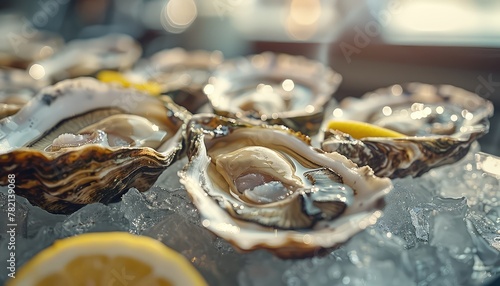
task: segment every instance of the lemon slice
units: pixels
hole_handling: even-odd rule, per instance
[[[103,82],[110,83],[116,83],[120,84],[125,87],[130,87],[134,88],[138,90],[147,92],[153,95],[157,95],[161,94],[161,86],[155,82],[137,83],[132,82],[128,79],[122,74],[118,72],[114,71],[105,70],[97,73],[97,79]]]
[[[208,285],[202,277],[189,262],[182,255],[167,247],[157,240],[144,236],[138,236],[123,232],[105,232],[85,234],[60,240],[41,252],[20,269],[15,278],[9,280],[6,285],[11,286],[19,285],[48,286],[94,285],[111,286],[125,285],[129,286],[142,285],[146,286],[187,285]]]
[[[407,137],[404,134],[388,129],[364,122],[354,121],[346,120],[348,121],[343,121],[331,120],[328,125],[328,129],[333,129],[338,130],[342,132],[350,134],[353,138],[358,139],[369,137]]]

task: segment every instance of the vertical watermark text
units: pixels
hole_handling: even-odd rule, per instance
[[[7,219],[7,225],[6,229],[8,242],[7,245],[7,251],[8,255],[7,262],[8,277],[15,278],[16,272],[16,227],[17,229],[16,216],[15,185],[16,180],[14,174],[9,174],[8,177],[7,206],[7,213],[6,211]]]

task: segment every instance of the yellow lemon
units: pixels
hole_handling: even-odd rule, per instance
[[[131,286],[138,285],[150,286],[183,285],[207,285],[203,278],[188,261],[180,254],[169,248],[157,240],[144,236],[138,236],[123,232],[105,232],[80,235],[56,241],[52,246],[45,249],[24,265],[13,279],[10,279],[6,285],[11,286],[22,285],[45,286],[100,285],[104,286],[125,285]]]
[[[116,83],[120,84],[125,87],[130,87],[134,88],[138,90],[147,92],[153,95],[157,95],[161,94],[161,86],[155,82],[137,83],[132,82],[120,73],[115,71],[110,71],[106,70],[98,73],[97,75],[97,79],[103,82],[110,83]]]
[[[343,121],[331,120],[328,125],[328,129],[338,130],[342,132],[350,134],[354,138],[359,139],[369,137],[406,137],[406,135],[400,133],[395,131],[364,122],[345,120],[347,121]]]

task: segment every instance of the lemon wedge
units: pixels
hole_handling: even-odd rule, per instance
[[[132,82],[128,79],[122,74],[118,72],[114,71],[105,70],[97,73],[97,79],[103,82],[108,83],[117,83],[125,87],[130,87],[134,88],[138,90],[147,92],[153,95],[157,95],[161,94],[161,86],[155,82],[137,83]]]
[[[328,124],[328,129],[338,130],[345,133],[350,134],[353,138],[358,139],[369,137],[407,137],[403,134],[386,128],[381,127],[371,124],[363,122],[347,120],[343,121],[332,120]]]
[[[23,266],[15,277],[8,281],[7,286],[25,285],[42,286],[103,285],[101,286],[124,285],[132,286],[139,285],[150,286],[183,285],[207,285],[203,278],[185,257],[156,240],[145,236],[138,236],[123,232],[105,232],[84,234],[56,241],[51,247],[46,248]]]

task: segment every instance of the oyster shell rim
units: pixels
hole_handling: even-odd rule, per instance
[[[188,68],[201,66],[205,67],[206,66],[213,69],[219,65],[224,61],[224,56],[222,52],[218,50],[214,50],[212,51],[200,49],[193,50],[189,50],[180,47],[165,49],[158,51],[151,55],[147,61],[150,64],[157,65],[159,73],[165,69],[168,70],[181,64]],[[206,65],[207,59],[210,65]],[[200,66],[199,63],[203,63]]]
[[[5,85],[10,85],[9,89],[13,86],[19,88],[26,88],[34,91],[38,91],[49,84],[49,81],[43,79],[37,80],[32,77],[26,70],[16,68],[4,67],[0,67],[0,86]]]

